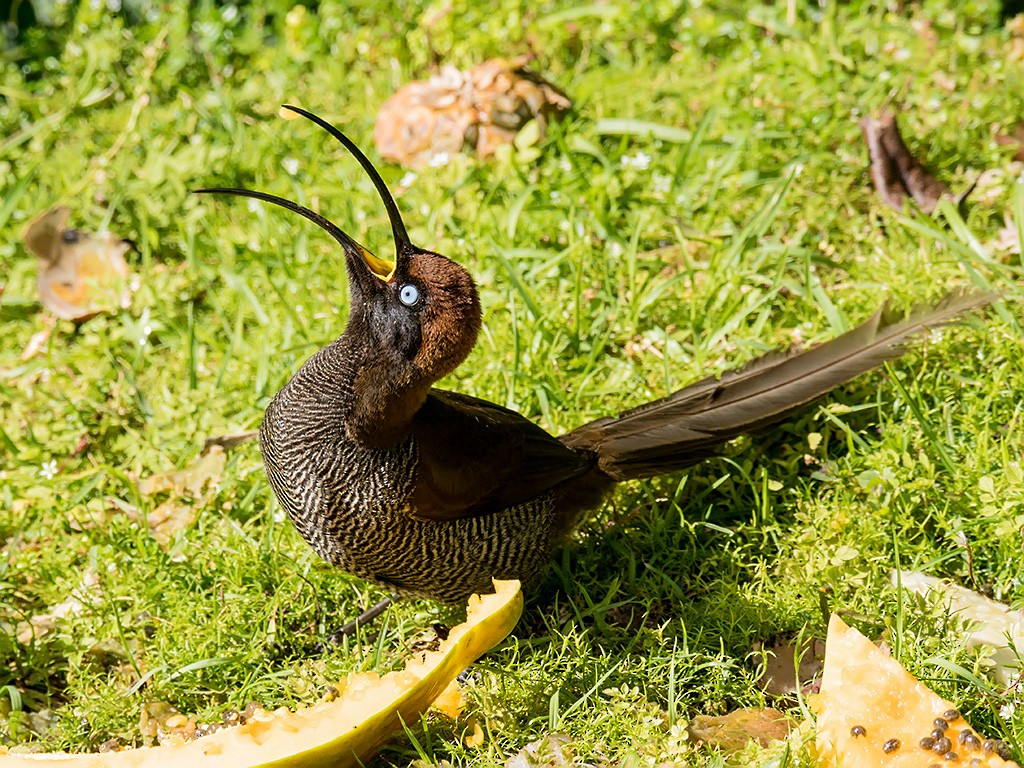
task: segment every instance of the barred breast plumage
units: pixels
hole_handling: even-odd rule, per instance
[[[395,593],[458,602],[473,592],[490,591],[490,578],[517,578],[531,585],[546,571],[553,534],[555,494],[551,492],[492,514],[449,522],[415,519],[410,503],[419,458],[414,436],[390,448],[365,448],[349,437],[344,429],[352,402],[351,381],[355,375],[341,340],[317,352],[272,400],[260,428],[260,445],[267,474],[277,498],[302,536],[322,558],[346,571]]]

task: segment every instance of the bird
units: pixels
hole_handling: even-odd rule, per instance
[[[327,562],[395,594],[452,603],[491,589],[492,579],[518,579],[528,591],[544,578],[553,549],[567,542],[589,512],[599,507],[618,483],[678,472],[720,452],[729,440],[773,426],[848,381],[906,353],[910,339],[994,300],[994,295],[973,290],[954,291],[936,303],[899,316],[886,305],[859,326],[823,344],[787,354],[772,353],[718,377],[710,376],[661,398],[555,436],[516,411],[473,396],[436,388],[434,383],[457,369],[474,347],[482,324],[481,304],[472,275],[451,258],[412,244],[397,204],[382,177],[359,147],[331,123],[300,107],[284,105],[334,136],[359,163],[384,203],[396,249],[393,260],[377,256],[322,215],[292,201],[262,191],[212,186],[195,192],[249,197],[283,207],[320,226],[341,246],[349,282],[349,316],[342,335],[313,354],[268,404],[259,432],[261,454],[273,493],[303,538]]]

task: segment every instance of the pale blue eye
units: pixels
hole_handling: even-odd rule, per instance
[[[419,301],[420,293],[417,287],[412,284],[404,284],[399,291],[399,300],[406,306],[410,307],[414,305]]]

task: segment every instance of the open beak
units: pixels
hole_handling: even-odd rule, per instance
[[[283,198],[263,192],[238,188],[205,188],[193,191],[197,194],[226,194],[252,198],[280,206],[296,213],[313,222],[329,233],[344,249],[347,261],[362,268],[355,272],[364,271],[385,283],[391,280],[395,271],[395,263],[378,257],[351,237],[332,222],[319,214],[303,206]]]
[[[392,261],[378,257],[356,241],[334,224],[319,214],[294,202],[267,193],[237,188],[208,188],[195,190],[196,193],[236,195],[253,198],[280,206],[296,213],[315,223],[330,234],[344,248],[353,276],[372,276],[385,284],[392,280],[401,263],[417,250],[411,243],[396,203],[382,178],[369,160],[355,144],[336,128],[316,115],[295,106],[284,105],[284,108],[306,117],[330,133],[353,155],[370,178],[383,202],[392,228],[396,249],[396,259]],[[363,285],[363,289],[369,289],[370,285]]]

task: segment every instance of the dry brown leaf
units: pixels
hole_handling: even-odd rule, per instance
[[[52,318],[49,322],[45,321],[43,329],[35,333],[30,339],[23,350],[20,357],[23,362],[31,359],[40,353],[46,346],[52,333],[54,320],[53,322]]]
[[[70,208],[62,206],[45,212],[30,223],[23,234],[24,245],[38,258],[37,287],[41,301],[51,312],[63,319],[82,322],[100,313],[127,307],[130,297],[128,267],[123,255],[131,248],[128,244],[109,232],[94,235],[66,226],[70,213]]]
[[[249,430],[208,437],[204,442],[202,452],[205,453],[215,446],[219,447],[226,451],[229,451],[238,446],[255,439],[259,437],[259,430]]]
[[[805,639],[798,648],[791,638],[780,640],[767,649],[765,656],[765,670],[759,682],[762,690],[770,696],[781,698],[795,695],[818,677],[822,669],[825,652],[825,643],[818,639]],[[754,650],[758,652],[762,651],[762,646],[756,644]]]
[[[742,750],[752,741],[762,746],[766,746],[772,742],[786,739],[790,730],[790,723],[782,712],[769,708],[743,708],[718,717],[710,716],[697,716],[690,721],[687,729],[690,736],[695,742],[703,743],[726,752],[737,752]]]
[[[385,159],[416,168],[466,149],[474,150],[479,157],[491,156],[502,145],[511,144],[518,131],[531,120],[537,120],[543,133],[549,119],[555,119],[569,109],[571,101],[560,89],[525,67],[526,58],[488,60],[464,72],[451,65],[444,66],[439,73],[424,81],[414,81],[403,86],[384,103],[376,119],[374,138],[378,150]]]
[[[549,734],[536,741],[529,743],[516,755],[506,762],[506,768],[565,768],[574,765],[572,745],[572,740],[569,736],[562,734]]]
[[[148,528],[151,534],[162,546],[166,546],[176,532],[188,526],[194,521],[200,510],[214,495],[226,463],[226,454],[220,446],[216,445],[185,469],[161,473],[144,479],[140,484],[140,490],[144,495],[151,496],[160,493],[166,493],[170,496],[150,512],[147,518]]]
[[[990,667],[988,673],[1003,686],[1010,686],[1022,674],[1020,653],[1024,653],[1024,611],[1011,608],[965,587],[915,571],[894,571],[891,575],[893,584],[922,595],[935,593],[946,606],[951,614],[971,624],[965,633],[967,648],[982,646],[991,649],[986,661]]]
[[[999,231],[996,239],[989,244],[1001,252],[1018,254],[1022,254],[1022,245],[1016,225],[1009,213],[1004,213],[1004,225]]]
[[[47,611],[33,616],[27,621],[19,622],[16,629],[16,638],[19,643],[26,645],[49,634],[55,630],[59,621],[66,618],[77,615],[83,610],[84,606],[80,598],[73,594],[70,597],[50,607]],[[86,571],[79,589],[84,593],[97,593],[99,581],[98,577],[94,572]]]
[[[1012,147],[1015,151],[1011,159],[1015,161],[1024,161],[1024,123],[1019,123],[1003,132],[996,133],[994,137],[996,143],[1001,146]]]
[[[895,113],[885,111],[876,117],[865,117],[859,123],[868,149],[871,167],[871,176],[877,191],[887,205],[902,212],[908,195],[924,213],[932,213],[941,198],[954,199],[947,187],[936,179],[928,170],[911,155],[900,134]]]

